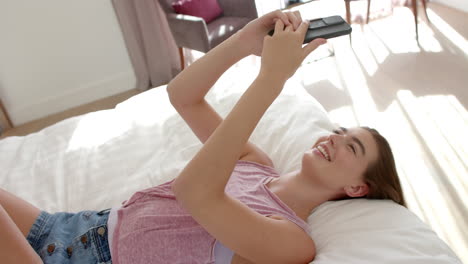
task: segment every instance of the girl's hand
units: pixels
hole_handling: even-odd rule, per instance
[[[307,44],[305,47],[302,47],[309,23],[304,21],[303,20],[297,29],[295,31],[293,25],[285,25],[282,20],[277,20],[275,26],[275,31],[273,36],[268,35],[264,37],[264,41],[262,53],[260,74],[267,75],[271,78],[275,78],[279,81],[285,81],[293,75],[306,57],[319,46],[327,42],[325,39],[316,39]]]
[[[300,13],[298,11],[292,12],[284,12],[277,10],[269,13],[250,22],[239,31],[237,33],[239,40],[239,45],[242,45],[246,50],[247,54],[253,54],[259,56],[262,54],[263,42],[264,38],[268,33],[268,32],[274,28],[275,22],[279,20],[283,22],[284,25],[292,25],[294,30],[298,28],[302,20]]]

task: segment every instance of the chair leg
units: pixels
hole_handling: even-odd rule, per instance
[[[185,69],[184,68],[185,63],[184,58],[184,56],[183,47],[179,47],[179,53],[181,65],[181,70]]]
[[[427,4],[426,0],[421,0],[423,5],[424,10],[428,23],[431,23],[428,16],[427,11]]]
[[[345,0],[346,14],[346,22],[349,24],[351,24],[351,20],[350,7],[350,0]]]
[[[416,37],[417,41],[419,39],[418,36],[418,15],[417,4],[417,0],[412,0],[412,6],[414,15],[415,27],[416,33]]]
[[[368,0],[367,10],[367,14],[366,23],[367,25],[369,23],[369,19],[370,11],[371,0]]]
[[[350,25],[351,25],[350,2],[350,0],[345,0],[344,3],[345,1],[346,13],[346,22]],[[351,34],[349,34],[349,36],[350,46],[352,43]]]

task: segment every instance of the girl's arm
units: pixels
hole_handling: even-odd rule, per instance
[[[278,10],[261,17],[252,21],[241,30],[225,41],[213,49],[174,78],[169,84],[167,89],[171,103],[203,144],[223,120],[222,118],[211,106],[204,98],[208,92],[223,73],[234,64],[243,58],[251,54],[260,55],[263,44],[263,38],[273,27],[276,19],[280,19],[286,24],[293,23],[296,29],[300,23],[300,19],[291,13],[284,13]],[[244,159],[253,161],[270,166],[274,166],[267,155],[259,148],[248,141],[244,147],[238,159]]]
[[[243,58],[249,55],[247,49],[243,48],[243,46],[238,44],[238,35],[235,34],[228,39],[197,60],[191,65],[178,74],[168,85],[168,92],[172,103],[176,106],[183,106],[195,104],[201,102],[207,93],[223,73],[233,65]]]
[[[299,25],[301,20],[291,14],[285,13],[278,10],[265,15],[252,21],[243,28],[228,39],[217,46],[180,73],[169,83],[168,90],[171,101],[178,106],[190,105],[198,103],[202,101],[207,93],[223,73],[234,64],[243,58],[252,54],[260,56],[262,51],[263,43],[263,38],[274,26],[275,20],[280,19],[287,25],[294,23],[295,30]]]
[[[224,192],[225,187],[244,146],[260,119],[268,108],[280,93],[286,80],[292,76],[306,56],[325,41],[317,39],[302,49],[302,43],[309,24],[303,22],[295,32],[291,24],[285,28],[282,20],[277,20],[275,28],[275,33],[273,37],[265,36],[262,54],[262,63],[259,75],[243,95],[230,113],[207,140],[202,148],[188,164],[173,183],[172,187],[177,199],[208,232],[229,248],[241,256],[255,263],[304,263],[310,261],[315,255],[314,244],[310,237],[298,227],[287,220],[281,220],[264,217],[249,208],[237,200],[230,197]]]
[[[167,88],[170,100],[172,104],[180,115],[198,138],[204,144],[210,136],[221,123],[223,119],[208,102],[204,98],[206,94],[222,73],[235,63],[244,57],[248,54],[247,50],[242,48],[239,35],[235,34],[230,38],[219,45],[212,50],[178,75],[174,80],[170,82]],[[272,166],[272,162],[265,153],[252,143],[247,141],[238,159],[242,159],[246,157],[253,161],[270,166]]]

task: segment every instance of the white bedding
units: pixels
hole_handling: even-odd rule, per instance
[[[140,94],[118,105],[115,109],[96,112],[69,119],[27,137],[11,137],[0,141],[0,186],[41,208],[52,212],[61,211],[97,210],[119,205],[137,190],[162,183],[174,177],[202,145],[171,106],[164,86]],[[315,263],[461,263],[454,254],[436,234],[413,213],[391,202],[361,200],[329,202],[318,207],[308,219],[318,251]],[[302,152],[311,146],[319,136],[334,128],[322,106],[293,81],[289,81],[284,91],[267,112],[250,139],[269,154],[280,174],[299,168]],[[256,73],[246,71],[244,80],[221,79],[206,98],[222,116],[226,115]]]

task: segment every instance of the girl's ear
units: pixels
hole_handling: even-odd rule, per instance
[[[344,189],[346,193],[349,197],[360,197],[364,196],[369,193],[369,188],[367,184],[364,183],[364,184],[352,186],[348,186],[344,188]]]

